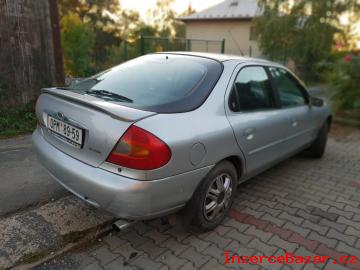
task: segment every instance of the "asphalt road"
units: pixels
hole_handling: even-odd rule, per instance
[[[68,193],[48,175],[46,171],[41,167],[31,146],[31,138],[29,134],[28,136],[19,137],[12,139],[0,140],[0,216],[31,206],[62,197]]]

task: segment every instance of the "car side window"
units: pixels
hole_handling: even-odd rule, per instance
[[[270,67],[269,69],[279,94],[280,102],[282,107],[289,107],[305,105],[307,102],[302,90],[300,83],[287,71],[283,69],[279,68]]]
[[[233,85],[231,93],[229,99],[229,106],[232,111],[237,112],[247,112],[252,111],[265,110],[273,108],[272,95],[271,90],[271,86],[268,75],[263,67],[257,66],[250,66],[242,69],[238,74]]]

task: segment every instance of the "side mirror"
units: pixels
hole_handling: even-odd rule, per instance
[[[311,96],[310,99],[310,105],[317,107],[321,107],[324,106],[324,102],[325,103],[323,99],[316,97]]]

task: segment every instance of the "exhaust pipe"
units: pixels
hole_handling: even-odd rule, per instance
[[[118,232],[124,231],[126,229],[132,226],[137,223],[137,221],[133,221],[118,219],[120,220],[115,221],[112,226],[113,229]]]

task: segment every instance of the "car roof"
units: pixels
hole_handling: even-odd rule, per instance
[[[254,62],[264,64],[270,64],[279,65],[278,63],[272,62],[267,60],[249,57],[234,55],[212,53],[194,52],[180,51],[177,51],[173,52],[160,52],[156,54],[171,54],[182,55],[195,56],[208,58],[216,60],[222,62],[233,60],[237,60],[240,62]]]

